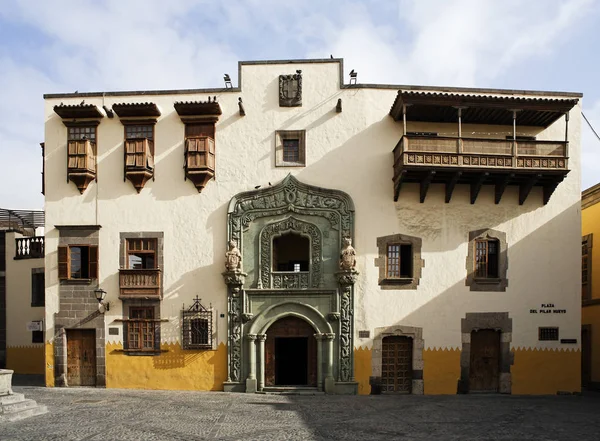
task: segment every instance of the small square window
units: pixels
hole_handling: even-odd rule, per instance
[[[540,327],[539,330],[539,341],[558,341],[559,339],[559,328],[557,327]]]
[[[32,331],[32,343],[44,343],[44,332],[42,331]]]
[[[85,279],[83,280],[96,279],[98,276],[98,247],[85,245],[73,245],[69,246],[58,246],[59,279],[64,280]]]
[[[298,131],[276,131],[276,156],[275,165],[283,167],[288,166],[306,166],[306,160],[305,132],[303,129]]]
[[[388,244],[387,253],[387,279],[412,278],[412,248],[411,244]]]

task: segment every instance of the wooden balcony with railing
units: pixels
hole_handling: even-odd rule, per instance
[[[564,141],[551,141],[473,138],[444,137],[436,136],[404,135],[394,149],[394,200],[398,200],[401,184],[414,181],[421,185],[421,203],[425,199],[430,183],[446,183],[446,202],[449,202],[456,184],[471,184],[471,203],[475,202],[482,185],[489,184],[495,185],[495,202],[499,203],[507,185],[519,185],[519,203],[523,204],[533,186],[542,186],[544,190],[544,205],[548,201],[555,188],[568,172],[568,143]]]
[[[15,260],[44,258],[44,236],[33,236],[31,237],[16,238],[15,241],[16,243]]]
[[[161,274],[160,269],[120,269],[119,273],[120,293],[119,297],[121,300],[126,299],[151,299],[158,300],[162,299],[161,278]]]

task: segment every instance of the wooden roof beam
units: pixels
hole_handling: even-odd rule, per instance
[[[437,172],[432,170],[428,172],[426,176],[421,180],[420,185],[420,203],[424,203],[430,184],[434,177],[436,173]]]
[[[524,183],[520,184],[519,189],[519,205],[523,205],[529,195],[531,190],[536,183],[542,176],[541,174],[534,174]]]
[[[477,198],[481,188],[484,182],[489,176],[489,172],[483,172],[485,173],[481,173],[475,181],[471,183],[470,192],[470,204],[474,204]]]

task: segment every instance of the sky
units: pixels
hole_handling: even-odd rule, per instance
[[[583,92],[583,111],[596,130],[600,132],[600,0],[305,0],[298,2],[274,0],[0,0],[0,208],[42,209],[40,143],[44,140],[43,93],[223,87],[223,73],[229,73],[237,85],[237,61],[275,59],[344,57],[345,70],[356,69],[359,83],[409,84]],[[600,141],[583,122],[582,129],[582,189],[600,182]]]

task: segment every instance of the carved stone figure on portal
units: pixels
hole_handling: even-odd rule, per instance
[[[241,255],[240,251],[237,247],[235,240],[230,240],[228,246],[229,248],[225,255],[226,259],[225,264],[227,271],[241,271]]]

